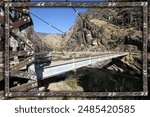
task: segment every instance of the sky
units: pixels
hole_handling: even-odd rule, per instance
[[[43,8],[31,7],[30,10],[30,12],[34,14],[47,22],[52,25],[56,27],[64,32],[67,32],[73,25],[75,21],[77,16],[73,9],[71,8],[57,8],[51,7]],[[31,15],[33,22],[34,26],[34,30],[37,32],[50,33],[57,33],[62,34],[62,33],[51,27],[37,18],[35,16]],[[75,8],[79,11],[77,12],[84,12],[88,9],[86,8]],[[64,0],[30,0],[33,1],[66,1]],[[68,0],[71,1],[90,1],[90,2],[93,0]],[[95,0],[93,1],[97,1],[101,2],[103,0]]]

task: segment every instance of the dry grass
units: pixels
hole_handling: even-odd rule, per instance
[[[66,84],[74,90],[76,90],[78,86],[77,85],[77,81],[78,83],[77,79],[73,78],[73,76],[65,80]]]
[[[112,33],[118,36],[118,37],[125,36],[129,34],[134,35],[139,35],[140,38],[142,36],[142,32],[134,29],[135,28],[121,28],[117,26],[107,22],[103,20],[96,19],[92,19],[91,22],[92,23],[96,25],[102,27],[100,26],[104,27],[104,31],[103,34],[108,36],[106,37],[110,39],[111,39],[111,33]]]

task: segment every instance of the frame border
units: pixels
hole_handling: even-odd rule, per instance
[[[128,96],[148,96],[148,85],[147,66],[147,53],[148,33],[148,2],[22,2],[12,2],[6,1],[4,2],[5,14],[5,61],[4,65],[5,64],[4,68],[5,68],[4,72],[5,86],[5,97],[32,97],[61,97],[65,96],[70,97],[109,97]],[[88,92],[68,91],[63,91],[43,92],[37,92],[39,91],[33,92],[11,92],[9,86],[9,46],[10,42],[9,37],[10,36],[9,31],[9,8],[11,7],[72,7],[99,8],[103,8],[110,7],[108,8],[119,7],[142,7],[143,9],[143,55],[142,53],[143,61],[143,71],[142,69],[143,77],[143,91],[135,92]]]

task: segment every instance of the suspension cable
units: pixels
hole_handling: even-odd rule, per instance
[[[90,25],[89,21],[88,21],[79,14],[78,10],[73,7],[72,8],[75,12],[84,22],[90,26]],[[107,37],[102,34],[101,34],[104,38],[109,39]],[[66,0],[64,1],[68,2],[70,1]]]
[[[63,31],[49,23],[43,19],[33,13],[29,11],[30,14],[37,18],[51,27],[62,33],[65,33]]]
[[[89,25],[87,21],[79,14],[78,10],[73,7],[72,8],[79,17],[85,22]],[[67,0],[66,0],[66,2],[70,2]]]
[[[66,33],[64,32],[60,29],[51,24],[43,19],[36,15],[30,11],[26,9],[23,9],[23,12],[20,11],[15,9],[11,9],[16,11],[22,13],[30,14],[37,18],[49,26],[62,33]]]

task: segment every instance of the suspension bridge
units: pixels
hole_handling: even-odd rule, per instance
[[[26,74],[23,72],[12,72],[11,76],[14,77],[21,77],[26,78],[31,80],[35,80],[39,79],[40,80],[48,78],[62,74],[66,72],[72,71],[80,68],[95,64],[99,62],[103,62],[107,60],[111,60],[111,59],[125,56],[129,54],[130,53],[125,52],[121,52],[115,53],[116,52],[112,53],[105,53],[98,54],[92,53],[95,55],[91,56],[91,55],[88,57],[69,58],[65,58],[54,60],[53,59],[52,60],[53,56],[47,56],[49,63],[50,64],[42,64],[44,63],[43,60],[44,59],[43,57],[41,58],[42,62],[41,63],[40,58],[38,58],[37,62],[33,63],[32,65],[28,66],[28,74]],[[20,67],[21,70],[24,66]],[[50,57],[52,59],[51,60],[49,59]],[[33,58],[32,58],[30,59],[35,59]],[[12,69],[14,69],[13,67]],[[25,67],[24,69],[26,69]]]

